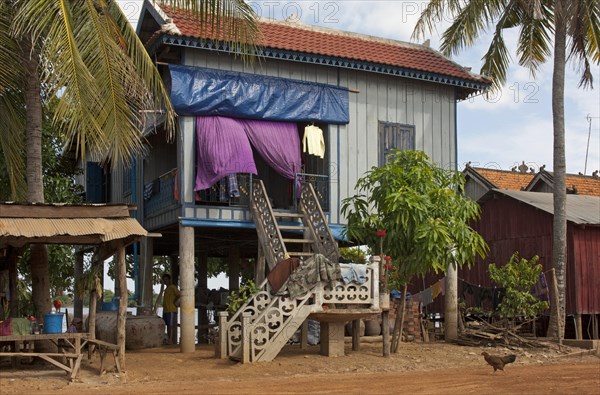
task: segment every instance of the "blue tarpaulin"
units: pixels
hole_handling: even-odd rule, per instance
[[[334,124],[347,124],[349,120],[349,102],[348,89],[330,85],[246,73],[176,65],[170,65],[171,81],[171,100],[176,112],[185,116],[218,115],[231,117],[296,122],[304,122],[317,121]]]

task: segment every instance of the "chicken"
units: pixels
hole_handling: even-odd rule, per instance
[[[516,355],[511,355],[500,357],[502,356],[491,355],[486,352],[482,352],[486,362],[494,368],[494,374],[498,370],[504,371],[504,366],[515,361],[516,359]]]

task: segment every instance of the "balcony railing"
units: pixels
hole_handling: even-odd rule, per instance
[[[250,193],[252,186],[252,174],[246,173],[237,173],[236,178],[237,186],[234,186],[227,177],[218,182],[207,189],[196,192],[196,204],[205,205],[205,204],[212,205],[248,207],[250,202]],[[237,190],[237,193],[232,192],[233,189]]]
[[[175,197],[175,186],[176,168],[159,177],[152,182],[145,184],[144,191],[144,209],[145,217],[150,217],[161,214],[176,208],[179,204]]]

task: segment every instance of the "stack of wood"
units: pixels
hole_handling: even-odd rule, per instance
[[[502,327],[494,325],[482,320],[467,322],[455,342],[462,345],[475,346],[482,346],[491,344],[496,345],[515,346],[533,348],[546,348],[545,344],[533,338],[526,337],[516,334],[520,327],[510,328]]]

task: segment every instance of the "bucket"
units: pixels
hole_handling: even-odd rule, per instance
[[[53,334],[62,333],[62,325],[63,321],[64,313],[57,313],[55,314],[44,314],[44,333],[49,334]]]

